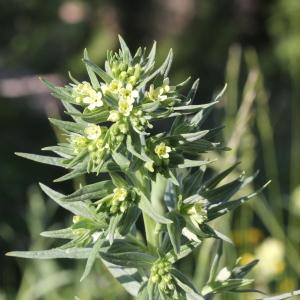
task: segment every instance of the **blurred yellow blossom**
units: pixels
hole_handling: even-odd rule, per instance
[[[267,282],[273,279],[277,275],[283,272],[285,267],[284,256],[284,244],[279,240],[272,238],[268,238],[263,241],[261,245],[258,246],[255,252],[255,255],[259,262],[255,269],[254,269],[257,274],[257,281]]]

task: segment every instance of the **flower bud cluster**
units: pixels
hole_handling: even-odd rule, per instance
[[[121,61],[115,60],[110,64],[110,66],[113,77],[123,82],[126,82],[131,84],[134,85],[137,83],[140,78],[141,74],[143,70],[139,63],[138,64],[132,65]]]
[[[101,91],[97,91],[87,82],[85,81],[76,85],[73,85],[72,90],[72,96],[74,99],[76,103],[87,107],[89,110],[93,110],[99,107],[103,106],[102,95]]]
[[[151,268],[150,280],[154,283],[156,283],[157,284],[159,289],[166,294],[170,294],[174,291],[175,287],[173,281],[173,279],[170,273],[171,267],[172,267],[171,263],[164,259],[159,259],[161,260],[156,261]]]
[[[92,166],[96,166],[100,164],[102,159],[104,149],[110,148],[108,144],[104,142],[104,138],[107,128],[103,127],[93,124],[89,124],[84,130],[84,135],[76,134],[71,134],[69,140],[74,154],[77,155],[85,151],[89,154],[90,158],[90,163]]]
[[[76,216],[73,216],[73,224],[71,228],[73,233],[76,238],[77,242],[78,243],[82,246],[86,246],[92,243],[93,239],[92,235],[94,231],[92,227],[89,223],[91,221],[87,219],[78,215],[74,215]]]
[[[113,191],[113,193],[111,197],[110,197],[100,204],[100,211],[104,211],[108,213],[109,216],[115,215],[122,214],[130,208],[131,206],[136,204],[136,196],[132,191],[127,189],[123,187],[116,187]]]

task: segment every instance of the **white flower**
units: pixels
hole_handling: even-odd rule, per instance
[[[127,83],[125,88],[121,88],[119,92],[120,96],[126,98],[132,98],[133,100],[132,99],[133,103],[135,98],[137,98],[139,94],[137,90],[134,90],[132,84],[128,83]]]
[[[125,116],[129,116],[133,108],[133,104],[134,100],[133,98],[121,98],[119,101],[119,112]]]
[[[85,128],[84,132],[89,140],[94,140],[98,139],[101,135],[101,127],[97,125],[93,124],[89,125],[89,126]]]
[[[162,158],[166,159],[169,158],[169,154],[171,151],[171,147],[167,146],[166,145],[166,144],[162,142],[163,143],[161,143],[155,147],[155,150],[154,150],[158,157],[162,159]]]
[[[79,104],[86,104],[89,110],[94,110],[95,108],[103,106],[102,95],[102,94],[99,90],[98,92],[92,88],[92,86],[87,82],[85,81],[73,87],[73,97],[75,97],[75,102]]]
[[[200,197],[199,195],[200,198],[188,209],[187,213],[190,217],[191,220],[194,225],[203,224],[207,219],[207,205],[208,203],[206,199]]]

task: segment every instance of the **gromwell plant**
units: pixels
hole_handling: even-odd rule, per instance
[[[187,95],[182,92],[188,89],[190,78],[179,84],[173,84],[168,77],[173,57],[171,50],[160,67],[155,68],[156,42],[149,52],[140,47],[133,56],[123,39],[119,37],[121,48],[118,52],[108,51],[104,69],[94,64],[85,50],[83,60],[89,77],[88,81],[79,82],[70,75],[71,83],[60,88],[47,81],[42,80],[62,103],[70,120],[49,119],[63,133],[66,141],[42,150],[54,152],[55,156],[50,156],[21,153],[17,155],[39,162],[64,168],[69,172],[54,181],[59,182],[88,174],[95,179],[91,183],[82,185],[79,189],[68,195],[62,194],[43,184],[41,188],[48,197],[73,214],[73,221],[68,228],[42,232],[42,236],[68,241],[51,250],[9,252],[11,256],[40,259],[59,258],[86,259],[86,266],[82,276],[82,281],[89,274],[96,259],[101,259],[107,268],[131,295],[139,299],[212,299],[217,293],[252,291],[248,286],[253,281],[245,277],[258,261],[241,266],[238,259],[234,266],[221,267],[220,262],[223,242],[231,242],[229,238],[214,228],[212,221],[228,213],[256,195],[234,196],[256,176],[248,177],[243,174],[229,182],[227,178],[236,167],[237,163],[214,176],[207,171],[213,162],[205,158],[208,151],[223,151],[228,149],[215,140],[222,127],[208,129],[204,127],[207,116],[220,99],[225,89],[212,101],[206,104],[193,104],[198,85],[198,79],[192,84]],[[187,256],[200,246],[205,239],[217,239],[216,253],[211,258],[211,268],[206,284],[199,286],[177,268],[177,262]],[[161,121],[168,120],[171,125],[167,131],[162,130]],[[136,226],[139,219],[143,225]]]

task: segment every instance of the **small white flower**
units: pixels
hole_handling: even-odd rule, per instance
[[[119,101],[119,112],[125,116],[129,116],[133,108],[133,104],[134,100],[133,98],[121,98]]]
[[[98,139],[101,135],[101,127],[97,125],[93,124],[92,124],[87,127],[86,127],[84,131],[86,135],[89,140],[94,140]]]
[[[84,104],[88,105],[88,109],[90,110],[94,110],[95,108],[103,106],[102,95],[102,94],[99,90],[98,92],[92,88],[92,86],[87,82],[85,81],[73,87],[73,95],[75,98],[75,102],[79,104]]]

